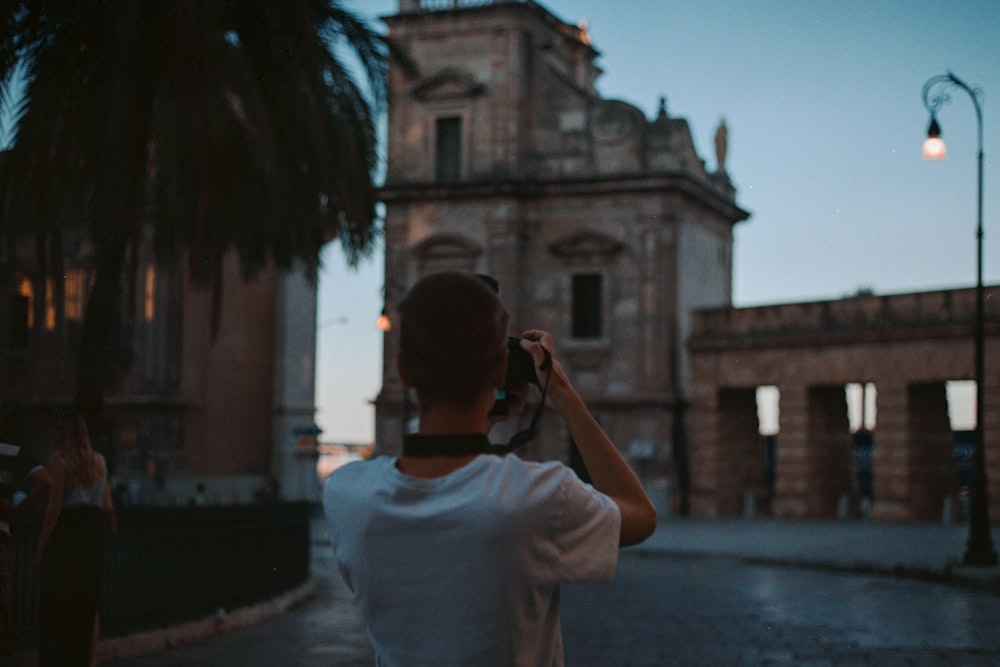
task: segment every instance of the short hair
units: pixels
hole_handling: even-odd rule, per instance
[[[400,361],[410,382],[425,405],[437,402],[460,407],[470,407],[484,389],[491,386],[505,350],[508,314],[496,294],[481,278],[469,273],[443,272],[428,275],[417,282],[399,304],[400,326]]]

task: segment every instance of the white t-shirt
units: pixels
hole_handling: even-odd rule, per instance
[[[560,463],[531,463],[512,456],[481,455],[447,476],[430,479],[415,478],[401,473],[390,456],[351,464],[334,471],[325,486],[323,499],[336,561],[343,578],[354,594],[377,656],[377,665],[388,667],[504,666],[550,667],[564,664],[559,617],[559,584],[565,582],[603,582],[612,579],[617,562],[621,516],[614,501],[580,481],[573,471]]]

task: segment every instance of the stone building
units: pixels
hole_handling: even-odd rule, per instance
[[[105,426],[94,434],[95,444],[106,456],[113,475],[129,484],[134,502],[185,502],[198,481],[206,482],[211,502],[247,502],[275,474],[287,499],[317,498],[318,488],[312,449],[299,447],[314,436],[314,379],[316,300],[315,286],[302,275],[265,271],[252,283],[244,283],[235,258],[226,264],[218,335],[211,336],[212,292],[192,287],[181,262],[169,265],[154,261],[150,252],[139,252],[133,308],[124,307],[115,339],[114,389],[106,396]],[[4,295],[0,305],[0,400],[13,417],[11,429],[42,459],[46,456],[51,409],[71,406],[76,378],[76,355],[87,297],[93,277],[92,245],[68,240],[64,245],[64,278],[46,278],[31,246],[5,247],[3,270]]]
[[[415,79],[393,70],[388,126],[386,182],[382,192],[386,213],[385,303],[388,316],[407,287],[427,273],[454,268],[493,275],[511,315],[513,333],[532,327],[552,330],[560,357],[591,409],[648,482],[671,477],[684,494],[686,475],[685,411],[688,387],[686,340],[691,309],[731,304],[732,226],[749,215],[736,204],[734,187],[725,171],[725,128],[718,133],[717,170],[709,171],[696,151],[686,120],[669,116],[664,100],[653,120],[626,102],[601,98],[596,88],[598,55],[584,27],[568,24],[535,2],[507,0],[484,2],[400,0],[397,14],[385,17],[390,37],[406,49],[419,70]],[[404,425],[415,411],[395,372],[396,331],[386,332],[383,383],[376,410],[376,445],[381,452],[399,451]],[[559,420],[543,419],[540,438],[525,449],[525,456],[573,460],[573,446]],[[495,440],[507,439],[517,425],[507,425],[492,434]]]
[[[690,347],[692,362],[691,424],[699,443],[691,452],[692,512],[704,515],[739,515],[753,505],[757,512],[792,518],[870,517],[879,521],[963,519],[971,472],[971,452],[964,452],[950,424],[947,382],[974,379],[975,289],[963,289],[880,296],[863,295],[832,301],[704,310],[694,313]],[[1000,518],[1000,364],[1000,286],[984,288],[984,435],[990,516]],[[863,385],[874,398],[874,418],[862,441],[850,432],[845,385]],[[757,389],[763,385],[777,390],[780,428],[767,455],[759,431]]]

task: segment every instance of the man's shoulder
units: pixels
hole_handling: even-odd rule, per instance
[[[380,456],[371,459],[349,462],[337,468],[329,475],[325,484],[327,488],[341,488],[356,485],[367,485],[376,478],[385,475],[387,470],[392,468],[394,459],[390,457]]]
[[[535,461],[522,459],[508,454],[497,465],[501,467],[504,480],[503,486],[519,495],[530,496],[542,499],[563,498],[567,496],[570,487],[584,486],[575,472],[569,466],[557,461]]]
[[[522,474],[529,477],[550,478],[573,474],[572,470],[564,464],[558,461],[536,461],[524,459],[511,454],[500,458],[500,465],[518,474]]]
[[[393,457],[385,456],[377,456],[367,459],[350,461],[338,467],[330,474],[329,478],[334,478],[338,477],[343,478],[367,474],[376,474],[388,467],[392,466],[395,460]]]

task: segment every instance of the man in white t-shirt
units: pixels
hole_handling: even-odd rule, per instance
[[[327,481],[323,497],[336,563],[353,593],[375,650],[377,665],[388,667],[508,666],[545,667],[563,665],[559,618],[559,584],[566,582],[604,582],[613,578],[619,547],[644,541],[656,527],[656,512],[636,477],[584,405],[556,359],[549,334],[535,330],[525,332],[519,346],[532,356],[538,375],[546,378],[548,404],[563,417],[589,471],[593,486],[582,483],[573,471],[559,463],[535,463],[493,453],[485,432],[496,389],[504,384],[508,353],[506,334],[508,316],[498,298],[481,279],[466,273],[440,273],[419,280],[400,304],[399,374],[405,386],[414,388],[419,402],[419,433],[405,437],[403,456],[349,464],[335,471]]]

